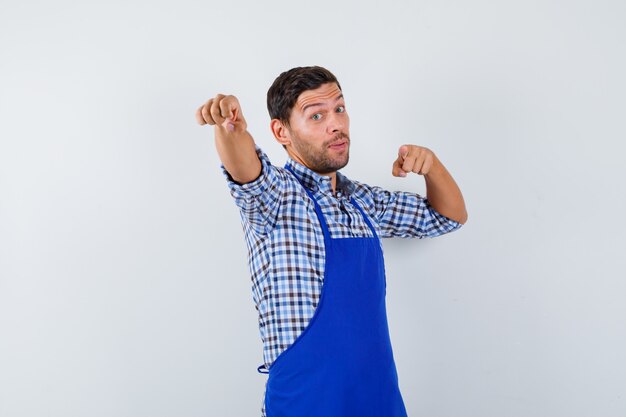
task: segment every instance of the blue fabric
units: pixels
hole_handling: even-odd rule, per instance
[[[319,205],[308,189],[307,194],[313,200],[323,233],[325,246],[325,273],[320,302],[310,323],[292,345],[280,354],[269,369],[269,377],[266,387],[265,410],[268,417],[406,417],[406,412],[398,385],[398,380],[387,323],[385,299],[386,287],[383,256],[376,232],[367,216],[352,198],[351,203],[360,211],[375,237],[365,237],[332,239]]]

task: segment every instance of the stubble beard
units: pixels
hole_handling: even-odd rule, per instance
[[[349,136],[343,133],[339,133],[333,138],[323,143],[320,150],[316,150],[312,145],[302,141],[296,136],[297,140],[292,142],[294,147],[302,157],[308,168],[320,174],[327,174],[335,172],[346,166],[349,160],[349,151],[350,141]],[[332,143],[346,139],[346,151],[332,158],[330,154],[332,152],[329,147]]]

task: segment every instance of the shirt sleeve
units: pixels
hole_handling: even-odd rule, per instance
[[[280,184],[282,175],[276,167],[272,165],[268,157],[258,146],[256,150],[262,165],[261,172],[258,178],[251,182],[243,184],[238,183],[232,178],[222,164],[221,168],[223,173],[226,178],[230,193],[239,209],[243,220],[246,221],[255,233],[260,235],[269,233],[274,227],[279,209],[282,193]]]
[[[427,199],[418,194],[398,191],[391,192],[376,186],[368,186],[360,183],[357,187],[363,190],[369,201],[370,213],[378,224],[380,236],[384,238],[394,237],[417,238],[436,237],[454,231],[463,225],[437,212],[429,203]]]

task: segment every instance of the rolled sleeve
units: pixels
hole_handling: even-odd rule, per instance
[[[281,198],[280,175],[277,168],[272,165],[268,157],[258,146],[256,150],[262,166],[261,172],[258,178],[251,182],[243,184],[235,182],[222,164],[221,168],[235,203],[240,210],[242,218],[247,222],[255,233],[260,234],[264,234],[269,232],[274,227]]]

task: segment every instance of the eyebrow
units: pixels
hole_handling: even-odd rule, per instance
[[[310,107],[319,106],[323,105],[323,103],[311,103],[313,104],[308,104],[303,107],[301,111],[304,112],[305,112],[306,109]],[[340,99],[344,98],[343,94],[341,94],[336,98],[335,102],[339,101]]]

